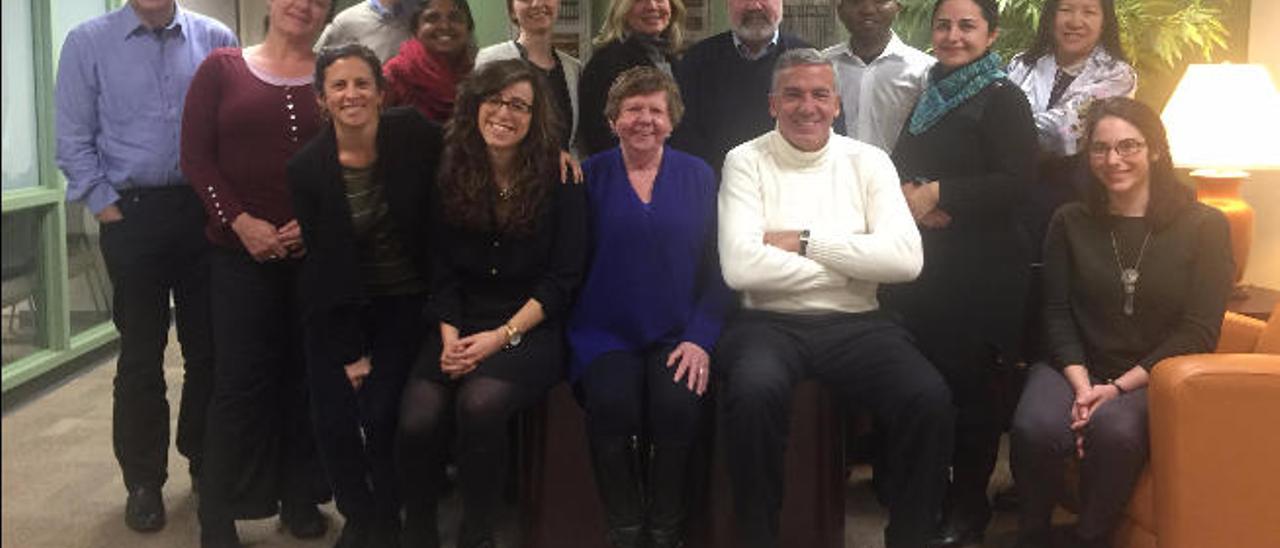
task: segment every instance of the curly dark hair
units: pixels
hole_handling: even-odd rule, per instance
[[[1144,138],[1150,163],[1149,172],[1149,198],[1146,214],[1147,222],[1157,230],[1170,224],[1183,209],[1194,202],[1194,195],[1190,188],[1180,182],[1173,167],[1166,132],[1158,114],[1144,103],[1123,96],[1101,99],[1093,102],[1088,109],[1082,143],[1085,151],[1100,120],[1110,117],[1121,119],[1134,126]],[[1109,215],[1109,196],[1105,186],[1090,169],[1084,169],[1088,182],[1085,193],[1085,204],[1093,215]]]
[[[496,229],[522,235],[533,233],[540,208],[558,179],[561,129],[551,108],[545,78],[526,61],[511,59],[486,64],[459,84],[454,114],[445,125],[445,148],[438,178],[444,220],[453,225],[480,231]],[[499,226],[495,217],[496,183],[486,143],[479,129],[479,109],[486,99],[519,82],[528,82],[533,90],[533,100],[528,132],[516,149],[510,184],[516,191],[511,199],[511,208],[503,226]]]
[[[1054,35],[1054,27],[1056,16],[1061,0],[1046,0],[1040,15],[1036,39],[1032,46],[1027,51],[1025,55],[1027,64],[1033,64],[1045,55],[1053,53],[1055,48]],[[1103,23],[1099,43],[1108,54],[1115,59],[1128,62],[1120,40],[1119,25],[1113,0],[1099,0],[1103,15]]]

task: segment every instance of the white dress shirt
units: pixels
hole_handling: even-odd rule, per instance
[[[855,139],[871,144],[891,153],[901,131],[927,81],[928,71],[935,61],[933,57],[904,43],[895,33],[879,56],[867,64],[852,52],[847,42],[827,48],[822,53],[835,64],[847,134]]]

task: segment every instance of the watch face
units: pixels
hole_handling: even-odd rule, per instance
[[[509,346],[513,347],[519,345],[522,340],[522,333],[517,332],[510,338],[509,342]]]

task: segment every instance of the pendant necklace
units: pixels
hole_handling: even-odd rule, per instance
[[[1123,311],[1126,316],[1132,316],[1134,312],[1134,298],[1140,273],[1139,269],[1151,236],[1150,228],[1145,237],[1137,258],[1133,266],[1129,268],[1125,268],[1122,263],[1116,235],[1114,229],[1110,233],[1113,250],[1119,272],[1124,294]]]

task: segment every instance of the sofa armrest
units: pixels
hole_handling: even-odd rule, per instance
[[[1151,451],[1151,463],[1155,489],[1155,523],[1161,548],[1200,548],[1212,546],[1254,547],[1271,546],[1280,538],[1280,356],[1256,354],[1199,354],[1162,360],[1154,369],[1149,390]]]
[[[1267,324],[1260,320],[1239,314],[1227,312],[1224,318],[1218,343],[1215,352],[1220,353],[1253,353]]]

